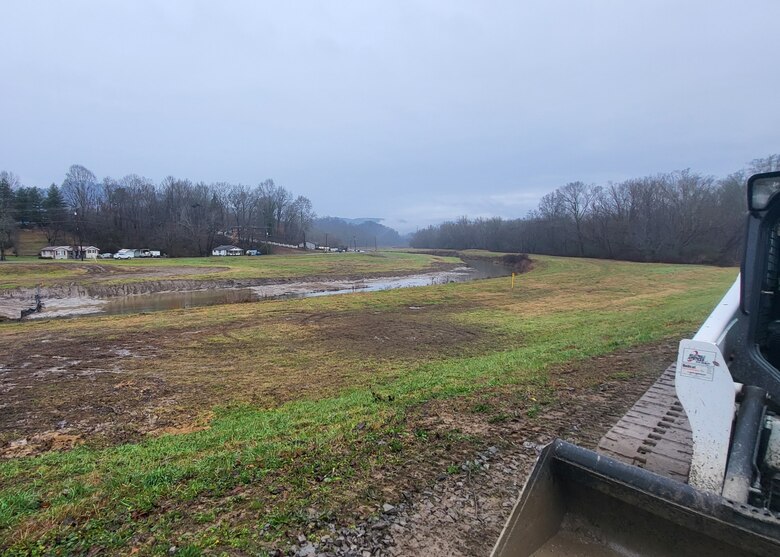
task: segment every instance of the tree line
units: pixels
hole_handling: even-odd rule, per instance
[[[49,244],[97,245],[102,251],[115,251],[123,247],[159,249],[172,256],[207,256],[218,242],[229,241],[243,247],[263,247],[267,241],[297,244],[304,241],[315,217],[311,201],[303,196],[296,196],[270,179],[253,186],[239,184],[194,182],[169,176],[157,184],[136,174],[117,179],[107,177],[99,181],[89,169],[73,164],[60,185],[53,184],[46,189],[22,185],[16,175],[6,171],[0,172],[0,256],[15,248],[18,229],[37,228],[43,231]]]
[[[522,218],[513,219],[464,217],[420,230],[410,240],[411,247],[443,249],[483,249],[499,251],[602,258],[652,262],[697,263],[732,265],[739,263],[742,253],[745,213],[747,209],[745,183],[750,174],[780,169],[780,154],[750,161],[747,167],[719,179],[688,170],[665,173],[601,185],[571,182],[542,197],[537,207]]]

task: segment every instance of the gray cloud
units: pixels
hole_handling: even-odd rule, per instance
[[[0,59],[0,168],[12,170],[31,186],[60,182],[70,163],[84,164],[100,176],[135,172],[158,180],[169,174],[201,180],[255,183],[268,177],[296,192],[309,196],[320,214],[385,217],[407,229],[460,214],[522,216],[546,192],[570,180],[598,182],[687,167],[723,175],[753,158],[778,151],[776,94],[780,78],[774,69],[780,4],[774,1],[506,2],[301,2],[261,5],[255,2],[160,2],[14,2],[4,5],[4,52]]]

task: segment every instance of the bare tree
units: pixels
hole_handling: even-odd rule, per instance
[[[85,236],[89,236],[95,233],[94,227],[89,227],[93,230],[87,230],[88,224],[95,224],[92,220],[97,208],[100,197],[100,192],[95,175],[91,171],[80,165],[72,165],[67,173],[62,185],[63,196],[73,212],[75,237],[77,241],[82,260],[84,256],[83,244]]]
[[[768,172],[780,170],[780,154],[773,154],[766,157],[752,160],[748,169],[750,174]]]
[[[256,191],[249,187],[244,185],[239,184],[230,187],[227,191],[225,198],[230,217],[235,228],[237,241],[242,244],[246,244],[251,243],[254,238],[253,229],[253,223],[259,207]]]
[[[584,256],[585,250],[585,242],[583,232],[583,222],[590,209],[595,194],[593,188],[580,181],[568,183],[556,192],[565,215],[573,221],[577,240],[578,251],[580,256]]]
[[[311,201],[307,198],[303,196],[299,196],[285,209],[284,226],[288,236],[292,241],[297,242],[300,240],[306,243],[306,233],[311,227],[313,221],[316,215],[315,215]]]
[[[100,190],[95,175],[86,168],[80,165],[72,165],[67,173],[62,185],[62,192],[66,202],[73,209],[86,214],[92,211],[98,206],[98,202],[100,198]]]

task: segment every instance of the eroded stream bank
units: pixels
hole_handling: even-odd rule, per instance
[[[367,292],[459,282],[507,276],[519,268],[513,262],[483,259],[467,259],[463,265],[435,271],[402,276],[326,279],[313,279],[302,281],[277,281],[266,279],[237,281],[225,280],[211,280],[199,281],[187,280],[153,281],[115,285],[83,286],[72,284],[40,289],[43,308],[25,318],[30,319],[73,317],[89,315],[115,315],[189,308],[227,304]],[[14,319],[30,305],[36,291],[32,289],[19,289],[0,296],[0,318]]]

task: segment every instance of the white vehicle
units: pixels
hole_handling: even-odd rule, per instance
[[[532,555],[771,556],[780,556],[780,171],[751,176],[747,181],[748,213],[742,273],[693,338],[680,341],[677,361],[603,438],[595,452],[558,439],[544,448],[493,551],[493,557],[515,557]]]
[[[135,249],[120,249],[113,257],[114,259],[123,260],[128,259],[132,259],[139,256],[139,250]]]

